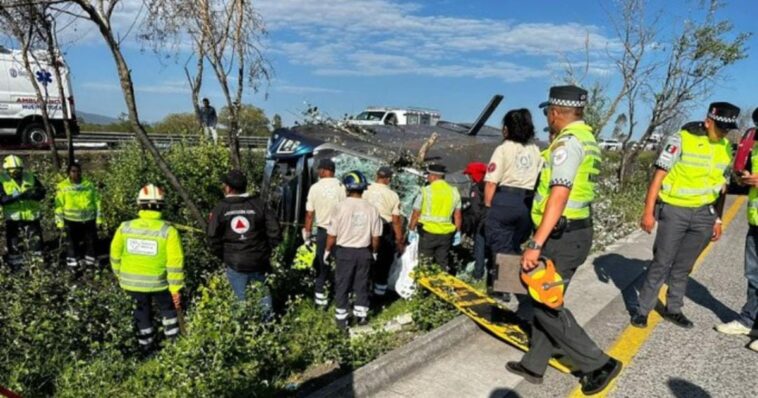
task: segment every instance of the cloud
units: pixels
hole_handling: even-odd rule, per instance
[[[164,95],[182,94],[186,94],[190,93],[190,89],[186,81],[167,81],[159,84],[145,85],[135,85],[135,91],[139,93],[166,94]],[[82,88],[91,90],[112,91],[121,91],[121,87],[118,83],[104,82],[86,82],[82,84]]]
[[[342,90],[326,88],[322,87],[306,86],[294,85],[278,85],[272,84],[272,90],[280,93],[289,94],[340,94],[344,92]]]
[[[481,19],[436,15],[422,15],[423,5],[416,3],[401,3],[395,0],[336,0],[324,1],[298,0],[260,0],[256,5],[268,27],[278,38],[269,45],[273,56],[282,56],[290,63],[312,67],[314,74],[322,75],[376,76],[381,75],[419,74],[448,77],[497,78],[506,81],[518,81],[551,73],[551,68],[547,64],[588,52],[593,58],[618,50],[618,41],[604,36],[600,27],[575,23],[523,23],[485,18]],[[599,68],[592,72],[603,73]]]

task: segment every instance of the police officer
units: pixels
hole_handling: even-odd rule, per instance
[[[224,261],[228,278],[233,290],[239,301],[245,301],[247,285],[255,281],[262,283],[264,291],[260,304],[264,317],[268,318],[272,311],[272,299],[269,290],[266,286],[266,276],[270,269],[271,252],[281,241],[280,227],[274,212],[268,210],[260,199],[252,197],[247,192],[247,178],[241,170],[232,170],[223,179],[224,197],[211,212],[207,231],[213,253]]]
[[[533,197],[533,192],[542,164],[542,160],[539,149],[534,141],[535,132],[530,113],[526,108],[508,111],[503,118],[503,143],[495,149],[488,165],[485,177],[484,204],[489,209],[485,223],[485,236],[491,251],[494,255],[498,253],[509,254],[520,253],[522,245],[532,230],[529,208]]]
[[[656,222],[656,207],[659,225],[653,250],[654,258],[646,273],[644,282],[639,292],[639,305],[631,317],[631,325],[638,327],[647,327],[647,315],[655,306],[660,288],[665,281],[668,285],[665,319],[680,327],[691,328],[694,324],[681,312],[688,277],[696,259],[709,242],[718,240],[721,234],[721,215],[725,198],[725,188],[732,158],[731,143],[725,138],[729,130],[737,128],[736,122],[740,111],[738,107],[726,102],[710,103],[705,122],[693,122],[685,124],[679,132],[672,134],[666,142],[655,164],[656,168],[648,189],[640,228],[651,234]]]
[[[178,336],[179,330],[177,310],[181,304],[180,290],[184,287],[183,252],[180,237],[176,229],[162,219],[161,211],[164,204],[164,192],[151,183],[139,190],[137,201],[139,208],[138,218],[122,223],[117,230],[111,243],[110,252],[111,266],[119,281],[120,286],[132,297],[135,303],[134,316],[140,350],[143,355],[149,355],[154,349],[155,330],[152,323],[152,304],[155,303],[161,312],[163,329],[167,339],[172,340]]]
[[[2,205],[5,222],[6,239],[8,258],[8,262],[12,269],[16,269],[22,265],[24,252],[28,250],[35,257],[42,258],[42,231],[40,223],[41,211],[40,201],[45,197],[46,191],[36,176],[30,172],[24,170],[24,164],[20,157],[13,155],[8,155],[3,162],[4,171],[0,177],[0,183],[2,183],[2,192],[0,192],[0,205]]]
[[[460,244],[462,219],[460,194],[456,188],[451,186],[444,180],[446,169],[445,165],[433,164],[426,167],[428,185],[422,188],[421,194],[417,196],[413,206],[413,212],[408,227],[413,239],[418,233],[419,243],[419,255],[425,258],[433,260],[446,271],[451,273],[455,272],[450,265],[450,251],[452,246]],[[421,224],[421,230],[416,232],[417,223]]]
[[[557,271],[565,280],[571,278],[576,270],[586,259],[591,247],[593,234],[590,207],[595,195],[595,180],[599,172],[600,152],[591,129],[583,120],[583,110],[587,100],[587,91],[575,86],[557,86],[550,89],[548,102],[542,104],[551,132],[557,134],[546,153],[548,158],[541,174],[531,213],[536,230],[532,238],[528,241],[521,260],[523,271],[529,271],[537,267],[540,257],[544,256],[553,260]],[[588,395],[602,391],[621,370],[621,362],[609,357],[599,348],[579,325],[569,310],[565,307],[555,310],[535,302],[529,351],[524,355],[520,362],[508,362],[506,367],[510,372],[520,375],[532,383],[540,383],[552,354],[559,348],[570,358],[582,374],[581,391]]]
[[[67,167],[68,178],[58,184],[55,199],[55,216],[56,226],[64,231],[68,242],[66,264],[70,267],[78,267],[80,257],[80,246],[84,245],[84,264],[88,266],[95,266],[96,259],[97,226],[101,225],[103,221],[101,213],[101,202],[99,193],[91,181],[82,177],[81,164],[74,162]]]
[[[317,249],[313,264],[317,274],[315,282],[315,304],[322,308],[326,308],[328,300],[325,290],[325,286],[329,273],[328,264],[323,261],[328,227],[331,221],[331,214],[335,205],[345,199],[346,195],[345,188],[339,180],[334,177],[335,165],[331,159],[322,159],[318,164],[317,168],[320,180],[311,186],[307,197],[305,223],[302,233],[304,241],[309,242],[312,238],[312,231],[314,220],[317,227],[316,242]]]
[[[384,166],[378,169],[374,183],[368,186],[367,190],[363,193],[363,198],[377,208],[383,221],[382,237],[377,260],[372,269],[373,295],[379,299],[384,298],[387,288],[387,281],[391,265],[394,261],[396,253],[402,254],[404,250],[404,236],[402,228],[403,221],[400,209],[400,198],[390,187],[393,172],[390,167]]]
[[[737,335],[749,335],[753,329],[758,329],[758,141],[752,147],[750,162],[750,170],[745,170],[738,178],[737,182],[741,185],[749,187],[747,216],[749,227],[746,238],[744,259],[745,263],[745,276],[747,280],[747,299],[740,311],[738,318],[727,323],[717,325],[716,330],[724,334]],[[752,114],[753,124],[758,127],[758,108]],[[758,340],[754,340],[748,347],[754,351],[758,351]]]
[[[324,260],[325,264],[336,246],[335,294],[336,322],[340,328],[346,329],[348,324],[349,292],[353,292],[355,296],[353,314],[358,324],[366,324],[369,308],[369,281],[371,262],[377,260],[382,232],[382,219],[377,209],[361,197],[368,184],[366,177],[360,171],[351,171],[344,176],[342,181],[349,196],[335,209],[329,227]]]

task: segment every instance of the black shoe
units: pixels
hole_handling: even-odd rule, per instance
[[[663,318],[676,325],[677,326],[687,329],[693,328],[694,324],[682,313],[667,313],[669,312],[663,314]]]
[[[543,376],[532,372],[527,369],[519,362],[510,361],[506,363],[506,370],[517,375],[521,377],[528,382],[534,384],[543,384]]]
[[[584,395],[593,395],[603,391],[620,372],[622,368],[622,363],[614,358],[610,358],[608,362],[600,368],[590,373],[584,375],[581,381],[581,390]]]
[[[637,312],[636,312],[631,315],[631,317],[630,322],[632,326],[639,328],[646,328],[648,325],[648,319],[647,315],[644,315]]]
[[[364,326],[369,324],[367,317],[356,317],[355,320],[355,324],[359,326]]]

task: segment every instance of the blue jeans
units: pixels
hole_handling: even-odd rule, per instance
[[[747,298],[746,302],[742,308],[739,321],[747,327],[758,328],[758,265],[758,227],[751,226],[746,238],[745,251],[745,276],[748,282],[747,293]]]
[[[260,299],[259,304],[265,316],[271,315],[272,307],[272,298],[269,289],[265,284],[266,282],[266,275],[260,272],[240,272],[226,266],[226,273],[232,288],[239,301],[244,301],[246,297],[246,292],[247,286],[254,282],[260,282],[264,291],[263,297]]]

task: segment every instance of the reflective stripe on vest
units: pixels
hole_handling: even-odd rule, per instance
[[[533,203],[531,216],[535,226],[539,226],[542,220],[550,191],[550,182],[552,173],[551,166],[552,151],[555,143],[559,142],[561,138],[570,135],[578,139],[582,145],[584,153],[584,157],[577,171],[569,196],[568,201],[562,215],[571,220],[579,220],[589,218],[591,214],[591,205],[595,196],[595,185],[600,172],[601,152],[593,134],[590,126],[584,123],[575,123],[566,127],[553,141],[548,149],[543,152],[544,164]]]
[[[667,174],[662,183],[659,197],[665,203],[676,206],[690,208],[699,207],[710,204],[716,201],[726,181],[725,174],[731,163],[731,148],[728,140],[723,139],[716,143],[712,143],[706,135],[695,135],[686,130],[682,130],[677,133],[681,136],[681,156]]]
[[[454,188],[448,184],[443,180],[437,180],[422,189],[422,205],[419,221],[422,225],[424,231],[434,234],[449,234],[455,232],[455,226],[452,222],[452,217],[455,210],[454,198],[455,196]]]
[[[41,210],[40,203],[35,200],[20,200],[7,204],[3,206],[3,212],[6,220],[21,221],[31,221],[39,219],[41,214]],[[11,177],[5,172],[2,177],[2,185],[5,195],[12,196],[16,193],[21,194],[34,188],[36,179],[31,173],[24,172],[22,178],[20,185]]]

